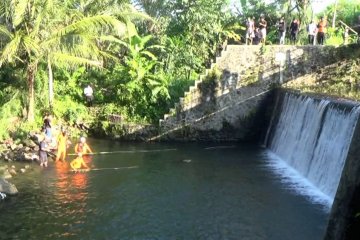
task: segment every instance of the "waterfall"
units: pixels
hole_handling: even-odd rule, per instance
[[[286,93],[278,104],[273,120],[269,127],[266,146],[271,152],[276,155],[279,161],[284,161],[287,166],[298,173],[307,182],[318,190],[332,202],[335,196],[352,138],[359,114],[359,107],[354,105],[347,104],[343,104],[326,100],[315,99],[310,97]]]

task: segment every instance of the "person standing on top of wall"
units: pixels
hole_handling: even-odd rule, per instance
[[[284,18],[285,17],[281,17],[279,20],[278,25],[277,23],[278,29],[279,43],[280,45],[284,45],[285,43],[286,25]]]
[[[255,37],[254,33],[255,29],[255,24],[254,19],[253,17],[249,17],[246,24],[247,25],[246,40],[246,45],[252,45],[253,39]]]
[[[311,45],[315,45],[315,37],[317,33],[317,27],[314,21],[315,20],[311,20],[311,21],[308,26],[307,28],[308,36],[308,43]]]
[[[267,21],[265,19],[264,15],[261,15],[259,23],[259,27],[261,35],[261,43],[265,44],[266,42],[266,37],[267,33],[266,29],[267,25]]]
[[[323,17],[321,17],[319,22],[317,26],[318,30],[317,36],[317,40],[318,44],[323,45],[324,45],[325,40],[326,36],[327,26],[327,22],[325,18]]]
[[[258,45],[260,43],[261,39],[261,34],[259,30],[260,29],[256,27],[254,33],[253,45]]]
[[[87,103],[90,108],[92,106],[93,98],[94,100],[93,94],[93,90],[91,86],[89,85],[88,84],[86,88],[84,88],[84,92],[86,100]]]
[[[293,20],[290,26],[290,42],[295,45],[297,40],[297,36],[299,31],[299,21],[297,19],[293,19]]]

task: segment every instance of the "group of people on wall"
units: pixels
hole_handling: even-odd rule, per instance
[[[68,138],[66,128],[62,126],[59,131],[54,130],[51,123],[51,115],[46,114],[44,118],[44,123],[41,130],[40,134],[37,135],[38,139],[39,147],[39,162],[41,167],[48,167],[48,159],[50,154],[53,157],[55,161],[62,162],[66,163],[67,150],[71,143]],[[86,137],[80,137],[79,142],[74,146],[74,151],[77,157],[69,163],[72,170],[77,171],[83,169],[88,170],[90,169],[84,160],[82,156],[93,153],[92,149],[90,147],[86,142]]]
[[[260,43],[265,44],[266,40],[267,33],[267,29],[268,25],[264,15],[261,15],[259,20],[256,24],[254,17],[248,17],[246,24],[247,29],[246,32],[245,43],[248,45],[256,45]],[[290,25],[287,24],[284,17],[280,17],[276,24],[277,31],[278,35],[278,44],[282,45],[285,44],[286,36],[288,31],[289,40],[291,44],[296,44],[298,40],[298,36],[300,29],[301,25],[299,20],[295,18],[291,21]],[[321,17],[317,23],[312,19],[306,28],[308,35],[308,44],[315,45],[324,45],[326,37],[327,29],[328,25],[326,17]],[[347,41],[349,28],[346,26],[344,33],[344,44]]]
[[[327,29],[327,23],[326,18],[322,17],[321,17],[318,23],[316,24],[314,20],[311,20],[306,29],[308,34],[308,44],[313,45],[324,45]],[[289,28],[287,28],[287,25],[283,16],[278,20],[277,25],[277,29],[278,33],[279,43],[281,45],[285,44],[286,30],[289,30],[290,34],[289,37],[291,45],[292,44],[296,44],[298,40],[298,36],[300,29],[300,22],[298,19],[294,18],[290,24]]]

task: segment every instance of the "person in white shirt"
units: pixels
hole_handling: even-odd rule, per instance
[[[308,33],[308,43],[311,45],[315,45],[315,37],[317,33],[317,26],[314,21],[315,20],[311,20],[311,22],[309,24],[307,29]]]
[[[86,99],[87,103],[89,107],[92,106],[93,98],[94,98],[93,95],[93,90],[91,86],[89,84],[85,89],[84,87],[84,92]]]

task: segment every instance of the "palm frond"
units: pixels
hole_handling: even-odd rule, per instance
[[[128,43],[125,42],[115,37],[110,35],[105,35],[107,36],[100,36],[99,39],[100,40],[105,42],[116,43],[121,45],[125,47],[128,47]]]
[[[39,56],[41,50],[39,46],[34,39],[33,39],[29,36],[23,36],[22,39],[22,44],[26,52],[28,52],[30,56],[31,55],[30,52],[31,53],[36,54],[34,55]]]
[[[57,62],[59,66],[60,65],[70,67],[78,66],[81,65],[85,65],[92,66],[100,68],[102,67],[102,62],[96,59],[90,59],[84,58],[62,53],[53,53],[52,56],[53,60]]]
[[[30,0],[20,0],[15,3],[14,14],[13,19],[13,23],[15,27],[16,27],[24,21],[24,17],[25,17],[28,5]]]
[[[13,35],[12,34],[5,26],[1,25],[0,26],[0,35],[5,37],[6,38],[11,39]]]
[[[117,35],[121,35],[122,32],[123,34],[123,29],[126,27],[125,24],[116,19],[115,17],[107,15],[98,15],[96,16],[86,17],[74,23],[64,27],[53,34],[55,36],[64,36],[68,34],[76,33],[81,32],[88,32],[99,33],[99,31],[103,30],[111,32],[113,32]]]
[[[0,66],[5,62],[12,62],[15,57],[16,56],[21,44],[21,37],[19,34],[15,34],[15,35],[10,42],[8,42],[6,46],[4,48],[0,56]]]

